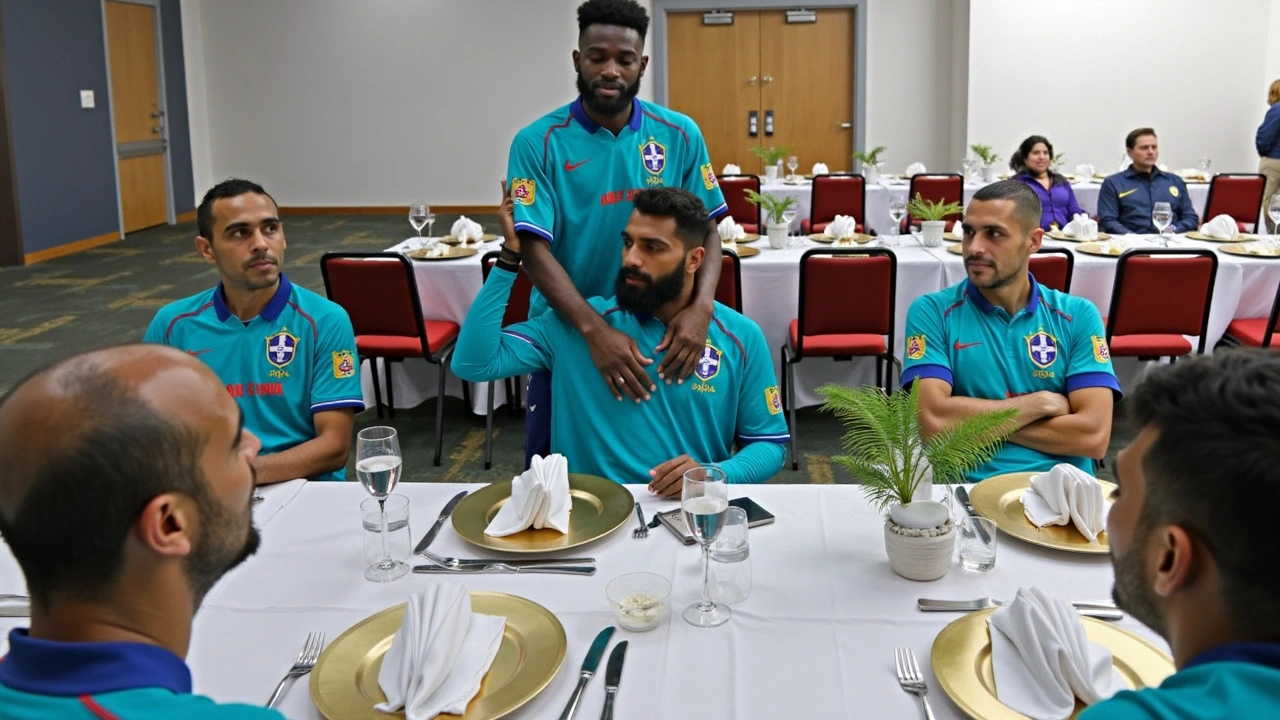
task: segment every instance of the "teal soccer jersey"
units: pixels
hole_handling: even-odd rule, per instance
[[[1031,277],[1031,296],[1027,307],[1012,317],[986,300],[968,280],[941,291],[922,296],[911,304],[906,323],[905,359],[902,381],[904,389],[918,378],[937,378],[949,383],[955,396],[999,400],[1046,390],[1063,395],[1088,387],[1107,387],[1117,394],[1121,391],[1113,370],[1100,315],[1092,302],[1041,286]],[[1091,458],[1051,455],[1007,441],[992,459],[975,470],[968,478],[971,482],[1002,473],[1046,470],[1063,461],[1093,473]]]
[[[570,471],[601,476],[623,483],[650,482],[649,469],[685,453],[697,461],[722,465],[730,482],[762,482],[782,468],[789,438],[770,355],[763,334],[754,322],[717,302],[706,345],[694,373],[682,384],[667,384],[652,377],[657,387],[647,402],[618,401],[600,379],[584,338],[555,312],[546,313],[529,321],[501,328],[502,317],[515,274],[495,268],[469,312],[453,356],[453,371],[464,380],[479,381],[545,370],[551,371],[552,427],[551,450],[567,457]],[[653,317],[639,317],[616,307],[613,301],[596,297],[588,300],[610,325],[636,340],[639,347],[655,347],[665,332],[665,324]],[[661,358],[659,353],[649,371],[654,374]],[[743,449],[733,454],[735,440]]]
[[[159,311],[142,340],[176,347],[202,360],[218,375],[245,414],[245,425],[261,440],[263,454],[280,452],[315,438],[313,413],[348,407],[359,413],[364,407],[353,329],[346,312],[336,303],[291,283],[282,273],[277,292],[259,316],[245,323],[232,314],[225,303],[221,287],[172,303]],[[311,479],[318,480],[343,480],[345,468]]]
[[[512,192],[516,230],[532,233],[550,242],[552,251],[583,297],[611,297],[621,261],[621,238],[636,194],[643,189],[660,186],[683,188],[701,198],[713,218],[727,211],[703,138],[696,124],[689,117],[650,103],[634,100],[630,123],[616,136],[587,117],[579,98],[521,129],[512,143],[508,166],[508,186]],[[549,307],[536,288],[531,299],[531,316],[536,317]]]

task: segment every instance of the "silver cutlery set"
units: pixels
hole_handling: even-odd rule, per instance
[[[571,720],[576,710],[586,685],[596,672],[605,650],[615,631],[615,627],[611,626],[598,633],[585,658],[581,667],[579,680],[569,700],[558,720]],[[621,674],[629,641],[622,641],[616,645],[610,655],[605,674],[605,689],[606,695],[600,720],[612,720],[614,706],[619,686]]]

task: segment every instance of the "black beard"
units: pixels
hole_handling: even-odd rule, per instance
[[[608,117],[612,117],[620,114],[630,107],[640,88],[641,82],[641,76],[637,76],[635,83],[623,90],[615,100],[607,100],[599,97],[596,93],[588,84],[579,70],[577,77],[577,89],[582,98],[584,105],[597,114]]]
[[[656,280],[644,273],[623,268],[619,271],[615,284],[616,301],[622,309],[633,314],[653,314],[658,308],[679,297],[684,285],[684,265],[682,262],[674,271]],[[625,283],[628,276],[647,281],[648,285],[644,287],[637,287]]]
[[[1141,549],[1145,546],[1148,533],[1139,527],[1127,554],[1121,557],[1112,548],[1112,559],[1115,577],[1112,593],[1116,606],[1153,630],[1162,637],[1167,638],[1165,623],[1158,607],[1143,565]]]

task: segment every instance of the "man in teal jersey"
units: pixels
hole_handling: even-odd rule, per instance
[[[919,382],[921,432],[929,436],[970,415],[1006,409],[1016,409],[1018,429],[992,458],[969,475],[970,482],[1001,473],[1045,470],[1065,461],[1093,473],[1093,459],[1104,456],[1110,437],[1114,397],[1121,391],[1112,368],[1100,314],[1089,301],[1041,286],[1029,273],[1029,257],[1041,246],[1040,203],[1034,191],[1013,179],[986,186],[975,194],[964,216],[963,256],[968,278],[953,287],[917,298],[907,314],[903,387]]]
[[[217,287],[163,307],[153,320],[142,340],[173,346],[192,354],[214,369],[245,412],[247,425],[263,442],[263,451],[255,463],[261,485],[303,477],[318,480],[343,480],[354,426],[353,414],[364,409],[353,330],[345,310],[327,299],[291,283],[281,270],[286,242],[275,201],[256,183],[235,179],[219,183],[206,194],[197,212],[199,235],[194,242],[201,256],[218,267],[221,281]]]
[[[516,226],[527,258],[526,269],[535,286],[529,315],[536,317],[551,307],[587,339],[594,365],[610,393],[642,401],[657,387],[647,368],[652,354],[666,352],[657,366],[657,379],[679,383],[690,376],[700,359],[710,325],[721,262],[720,245],[713,221],[706,224],[703,241],[706,256],[698,275],[693,301],[669,323],[661,339],[649,346],[640,346],[606,323],[584,298],[610,296],[619,265],[617,240],[637,192],[650,187],[680,187],[702,198],[712,220],[728,211],[697,124],[686,116],[636,98],[648,59],[642,52],[650,18],[634,0],[589,0],[578,7],[579,45],[572,55],[579,97],[520,130],[511,145],[507,180],[514,198]],[[547,452],[552,402],[546,375],[539,374],[532,379],[528,396],[526,456]]]
[[[0,533],[20,565],[31,597],[30,628],[11,630],[9,654],[0,661],[0,717],[10,720],[86,719],[169,720],[178,718],[284,720],[276,711],[248,705],[222,705],[192,693],[192,676],[183,659],[189,648],[193,615],[215,581],[254,552],[259,541],[250,510],[259,440],[244,426],[244,417],[218,377],[199,361],[176,350],[152,345],[132,345],[99,350],[63,360],[30,376],[0,400]]]
[[[703,463],[715,463],[723,467],[731,483],[763,482],[782,468],[789,439],[771,360],[762,332],[754,322],[720,304],[715,305],[711,328],[690,383],[658,385],[646,403],[624,402],[592,378],[593,359],[587,340],[563,317],[551,312],[503,329],[502,320],[522,245],[509,219],[503,216],[507,242],[499,262],[469,312],[453,356],[453,370],[462,379],[477,382],[542,370],[551,370],[551,394],[558,411],[553,415],[551,449],[567,457],[570,471],[598,475],[623,483],[648,482],[652,492],[679,497],[684,471]],[[616,298],[591,298],[588,305],[612,327],[636,343],[654,342],[664,335],[671,320],[694,301],[695,276],[705,256],[701,241],[707,211],[698,197],[676,188],[655,188],[638,193],[621,242],[622,267],[615,279]]]
[[[1113,594],[1117,605],[1161,635],[1170,645],[1177,671],[1156,688],[1122,692],[1083,711],[1081,720],[1234,720],[1248,718],[1280,718],[1280,549],[1274,539],[1274,511],[1280,504],[1280,402],[1280,356],[1260,350],[1231,350],[1154,369],[1125,402],[1140,433],[1116,458],[1116,492],[1107,527],[1116,580]]]

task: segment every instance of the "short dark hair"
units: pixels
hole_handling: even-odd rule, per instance
[[[1027,185],[1018,180],[1008,179],[989,184],[979,189],[970,201],[986,201],[1009,200],[1015,203],[1015,215],[1024,231],[1029,232],[1040,227],[1042,208],[1039,198]]]
[[[61,372],[56,381],[67,394],[76,398],[77,428],[74,437],[34,468],[25,497],[8,514],[0,513],[0,530],[23,571],[33,601],[47,608],[54,596],[67,596],[86,601],[103,600],[111,591],[123,567],[126,538],[144,506],[160,493],[177,492],[193,498],[202,508],[214,504],[199,462],[206,441],[189,427],[169,421],[101,367],[93,365],[59,369],[64,360],[31,375],[0,400],[1,406],[29,381],[47,372]]]
[[[705,205],[698,197],[683,189],[668,187],[659,187],[644,190],[637,194],[634,200],[634,209],[642,214],[658,217],[672,217],[676,223],[676,233],[687,251],[703,245],[708,230],[708,212]]]
[[[577,9],[580,38],[591,25],[609,25],[635,29],[643,43],[649,26],[649,17],[645,9],[633,0],[586,0]]]
[[[1275,612],[1280,594],[1280,545],[1273,540],[1273,515],[1280,499],[1280,355],[1263,350],[1242,349],[1217,352],[1154,369],[1125,401],[1131,418],[1141,427],[1152,426],[1159,434],[1144,459],[1145,497],[1138,523],[1139,532],[1161,524],[1179,524],[1204,544],[1216,562],[1222,581],[1222,597],[1232,621],[1239,629],[1254,628],[1254,636],[1280,634],[1280,617]]]
[[[255,193],[268,197],[277,208],[278,213],[278,205],[272,196],[265,191],[261,185],[248,180],[237,178],[229,178],[219,183],[206,192],[197,210],[197,228],[200,236],[213,241],[213,206],[216,200],[235,197],[249,193]]]
[[[1156,133],[1154,129],[1149,127],[1143,127],[1132,130],[1126,137],[1126,148],[1133,149],[1136,145],[1138,138],[1147,135],[1156,136]]]

